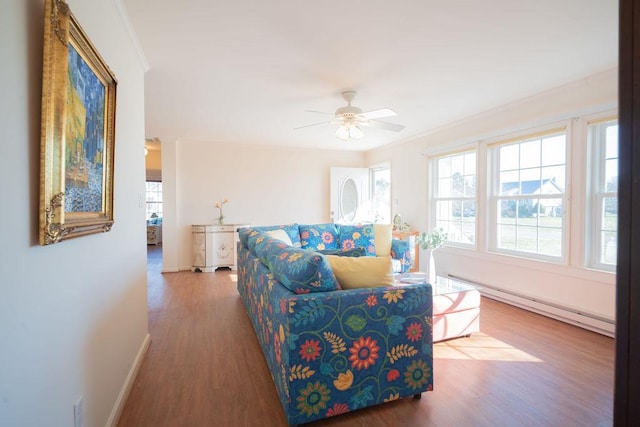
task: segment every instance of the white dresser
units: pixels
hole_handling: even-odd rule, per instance
[[[237,267],[237,246],[238,239],[237,228],[243,225],[225,224],[223,225],[192,225],[193,249],[193,258],[192,271],[197,272],[212,272],[221,267],[229,267],[234,271]]]

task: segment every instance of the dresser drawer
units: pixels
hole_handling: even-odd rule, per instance
[[[192,232],[197,233],[201,233],[208,232],[206,233],[217,232],[234,232],[236,227],[235,225],[192,225]]]
[[[207,226],[207,231],[210,232],[234,232],[234,225],[210,225],[212,226]]]

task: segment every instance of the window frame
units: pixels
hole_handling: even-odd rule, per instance
[[[587,207],[585,250],[585,267],[608,272],[616,272],[616,263],[610,264],[602,262],[600,257],[602,252],[603,212],[605,198],[618,197],[618,191],[606,191],[606,164],[607,160],[606,153],[606,129],[612,122],[618,127],[619,121],[617,116],[608,115],[587,121],[586,126],[587,157],[586,168],[586,180],[588,184],[586,197]],[[591,130],[597,127],[598,134],[593,138]]]
[[[377,165],[369,167],[369,176],[370,186],[369,184],[370,193],[369,195],[371,203],[371,218],[372,222],[376,223],[380,223],[376,217],[376,212],[377,205],[374,205],[375,195],[376,191],[375,180],[375,174],[380,171],[389,170],[389,201],[388,222],[383,222],[386,224],[392,224],[392,199],[392,184],[391,163],[382,163]]]
[[[486,194],[487,200],[488,228],[487,235],[487,252],[504,255],[508,255],[528,259],[566,265],[568,263],[570,228],[571,197],[570,193],[571,187],[572,152],[571,147],[572,135],[570,123],[562,123],[520,133],[508,138],[503,138],[487,144],[485,148],[487,152],[487,179],[489,183]],[[506,146],[526,143],[537,139],[540,140],[564,133],[565,145],[564,172],[565,186],[563,194],[532,194],[500,195],[500,149]],[[530,199],[558,199],[562,201],[561,240],[560,255],[556,256],[542,253],[499,247],[499,225],[498,221],[500,217],[498,206],[501,200],[528,200]],[[518,172],[530,168],[523,168],[519,163]],[[544,166],[541,164],[537,167],[542,170]],[[538,224],[534,227],[539,230],[540,226]]]
[[[149,200],[149,194],[150,192],[148,188],[148,183],[154,183],[162,185],[162,181],[146,180],[145,183],[145,214],[146,220],[150,219],[152,214],[154,213],[158,214],[158,217],[162,217],[164,212],[163,199],[163,187],[159,192],[154,190],[154,193],[159,193],[161,197],[161,201],[153,201]],[[156,210],[149,211],[148,207],[151,204],[157,204],[159,203],[161,207],[159,212]]]
[[[430,218],[431,218],[429,230],[438,227],[438,223],[442,221],[453,222],[450,220],[439,220],[438,215],[438,203],[443,201],[450,202],[461,201],[462,203],[471,201],[475,203],[474,238],[474,243],[466,243],[449,239],[446,245],[460,248],[477,250],[479,242],[479,218],[482,214],[479,203],[479,188],[480,182],[479,165],[479,148],[477,144],[473,144],[475,145],[462,147],[454,151],[449,151],[441,153],[435,153],[429,156],[430,182]],[[439,162],[442,159],[459,156],[464,156],[471,153],[475,154],[475,191],[473,197],[467,196],[454,196],[440,197],[439,192],[440,173]],[[461,219],[460,223],[464,222]]]

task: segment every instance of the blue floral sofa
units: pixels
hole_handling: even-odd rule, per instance
[[[429,284],[417,284],[357,289],[342,289],[321,250],[364,248],[369,255],[374,255],[372,228],[340,230],[334,224],[306,225],[290,224],[284,226],[244,228],[239,229],[238,262],[238,289],[261,346],[289,425],[296,425],[411,396],[418,398],[433,387],[432,328],[432,290]],[[409,249],[404,242],[392,244],[392,256],[406,257]],[[277,229],[284,230],[291,240],[292,246],[274,237],[269,232]]]

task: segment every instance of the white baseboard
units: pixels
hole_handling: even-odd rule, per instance
[[[106,424],[107,427],[115,427],[119,419],[140,367],[148,350],[151,340],[150,334],[147,333],[132,365],[114,405]]]
[[[537,298],[502,289],[489,285],[450,275],[450,277],[467,282],[471,284],[479,286],[481,295],[502,302],[558,320],[610,337],[615,337],[615,321],[590,313],[563,306]]]

